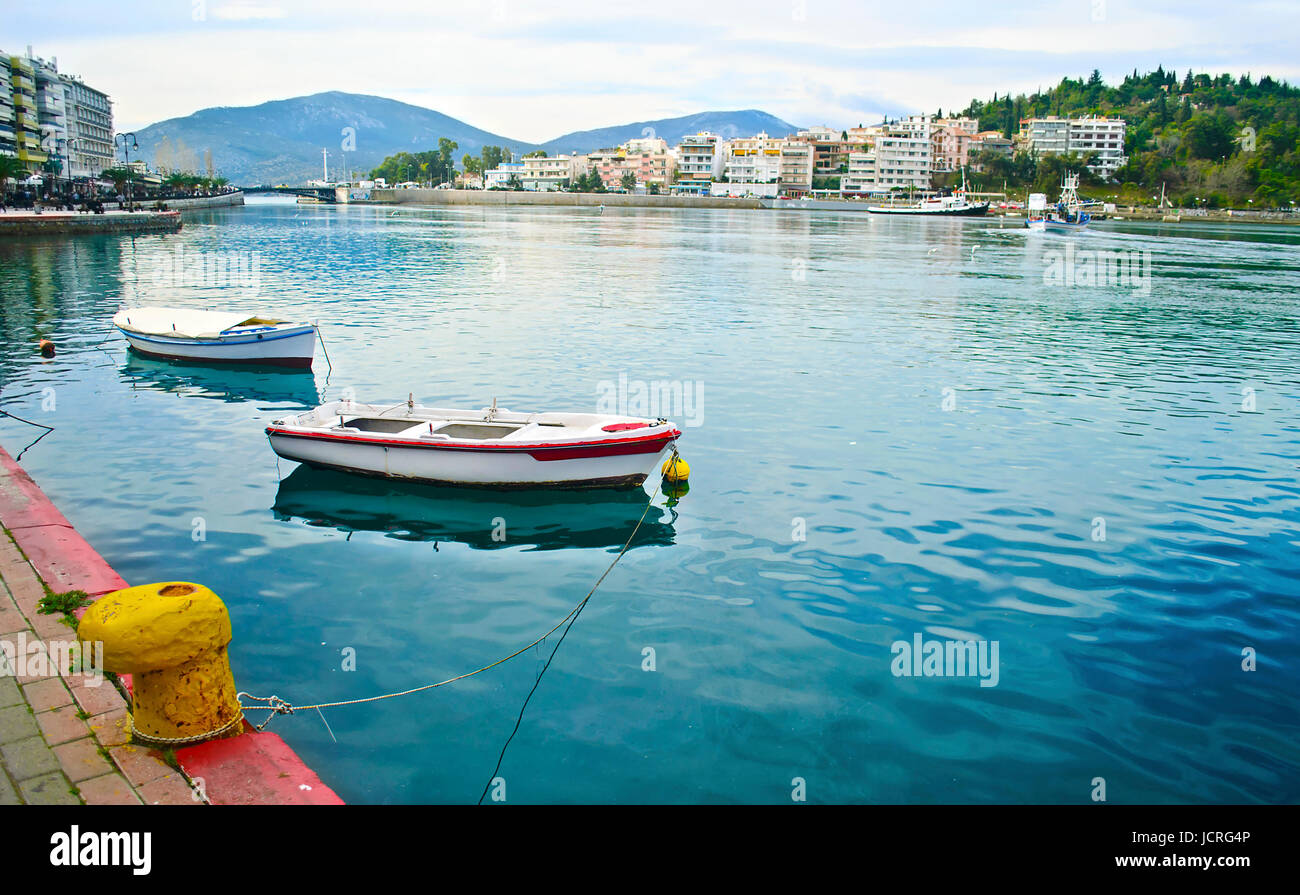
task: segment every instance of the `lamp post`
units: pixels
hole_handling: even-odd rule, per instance
[[[130,165],[129,152],[134,148],[138,153],[139,147],[134,132],[115,134],[114,141],[115,148],[119,139],[121,139],[125,165],[128,170]],[[127,183],[128,191],[127,199],[128,209],[133,198],[133,179],[128,173]],[[129,144],[127,138],[131,138]]]

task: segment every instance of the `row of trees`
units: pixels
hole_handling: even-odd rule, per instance
[[[978,119],[980,130],[1000,130],[1008,137],[1018,130],[1022,117],[1106,115],[1124,118],[1128,124],[1124,146],[1129,162],[1116,173],[1121,198],[1132,200],[1159,193],[1163,184],[1178,205],[1289,207],[1300,199],[1300,89],[1267,76],[1255,81],[1250,77],[1187,72],[1181,77],[1160,67],[1143,75],[1136,70],[1117,86],[1107,85],[1095,69],[1087,79],[1063,79],[1057,86],[1030,94],[994,96],[990,102],[973,100],[961,114]],[[1016,159],[974,158],[990,179],[1013,186],[1051,189],[1060,165],[1048,157],[1037,159],[1017,155]]]
[[[377,167],[370,172],[371,178],[381,178],[393,183],[411,181],[434,185],[454,180],[456,172],[453,154],[458,148],[457,142],[441,136],[437,149],[414,153],[402,152],[388,157]]]

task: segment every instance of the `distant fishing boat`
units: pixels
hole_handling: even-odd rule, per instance
[[[142,355],[175,361],[263,365],[310,368],[314,354],[317,330],[313,324],[290,322],[243,313],[150,307],[121,310],[113,318],[113,323],[127,340],[131,348]]]
[[[655,470],[665,452],[672,448],[682,431],[666,420],[584,413],[516,413],[494,405],[478,410],[436,408],[416,405],[410,397],[407,402],[389,406],[340,401],[325,404],[305,413],[272,422],[265,430],[273,450],[279,457],[315,466],[366,475],[432,483],[511,488],[542,487],[612,487],[641,485]]]
[[[1026,225],[1031,230],[1054,232],[1075,232],[1084,229],[1092,218],[1084,209],[1077,193],[1079,174],[1064,174],[1062,191],[1054,209],[1046,208],[1046,195],[1042,193],[1033,193],[1029,197]]]
[[[950,194],[926,198],[917,203],[905,205],[868,206],[867,210],[872,213],[881,214],[949,216],[981,216],[988,212],[990,202],[975,203],[967,199],[965,173],[962,167],[962,185]]]

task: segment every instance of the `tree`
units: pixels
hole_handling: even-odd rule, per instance
[[[547,151],[543,149],[541,149],[525,154],[522,158],[543,158],[547,157]]]
[[[625,173],[620,179],[620,184],[623,189],[629,192],[633,191],[636,186],[636,177],[630,173]]]
[[[27,167],[14,156],[0,155],[0,192],[3,192],[5,184],[10,180],[19,181],[27,176]]]
[[[1233,150],[1236,133],[1236,126],[1232,119],[1223,112],[1213,115],[1206,113],[1198,114],[1190,121],[1185,129],[1185,144],[1189,153],[1192,157],[1204,159],[1219,159],[1228,156]]]
[[[516,191],[522,191],[524,188],[522,181],[517,174],[511,174],[507,180],[506,188]]]

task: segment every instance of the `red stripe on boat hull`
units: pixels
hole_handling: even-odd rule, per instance
[[[502,452],[509,453],[527,453],[540,462],[625,455],[658,453],[675,441],[681,434],[679,430],[633,439],[599,441],[568,444],[562,443],[547,445],[453,444],[436,442],[368,438],[328,433],[305,433],[268,426],[265,431],[268,436],[274,436],[340,442],[365,445],[433,450],[468,451],[482,453]]]

